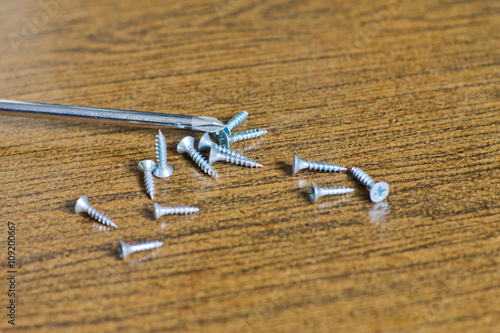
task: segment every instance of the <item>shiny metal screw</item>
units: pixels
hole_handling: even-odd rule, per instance
[[[119,242],[118,252],[119,256],[121,259],[125,259],[129,254],[153,249],[157,248],[163,245],[163,243],[159,241],[155,241],[135,244],[127,244],[121,240]]]
[[[314,183],[312,183],[309,190],[310,200],[313,202],[317,201],[319,198],[328,195],[341,195],[350,193],[354,191],[354,189],[353,188],[345,187],[329,187],[323,188],[319,187]]]
[[[157,162],[157,166],[153,173],[156,177],[161,178],[166,178],[170,176],[173,172],[173,168],[167,164],[167,146],[165,137],[160,129],[157,134],[155,143]]]
[[[214,178],[218,178],[217,172],[213,169],[209,163],[194,147],[194,143],[195,139],[193,137],[189,136],[181,140],[177,147],[177,152],[181,154],[188,153],[196,164],[206,173]]]
[[[229,130],[230,131],[242,124],[247,118],[249,114],[247,111],[242,111],[229,120],[226,126]]]
[[[223,147],[229,148],[232,143],[245,140],[256,138],[268,133],[268,130],[256,129],[239,133],[232,135],[229,130],[228,131],[226,127],[224,130],[220,131],[218,137],[219,145]]]
[[[243,111],[239,113],[232,118],[230,120],[226,125],[226,128],[230,135],[230,131],[242,124],[247,118],[248,117],[248,113],[247,111]],[[215,132],[215,133],[216,138],[219,134],[219,132]]]
[[[338,165],[321,162],[314,162],[306,161],[302,159],[296,154],[295,154],[293,163],[292,174],[294,174],[300,170],[308,168],[311,170],[322,172],[338,172],[347,170],[347,168]]]
[[[75,207],[75,212],[78,213],[84,212],[102,224],[116,228],[118,228],[116,224],[109,218],[92,207],[90,205],[88,201],[88,197],[86,196],[81,196],[77,201]]]
[[[159,219],[161,216],[166,215],[185,215],[194,213],[199,211],[199,208],[195,207],[188,206],[172,207],[168,207],[162,206],[156,203],[154,205],[154,215],[155,219]]]
[[[385,182],[381,182],[375,183],[370,176],[360,169],[352,166],[351,171],[352,175],[361,183],[365,186],[370,190],[370,197],[371,201],[375,203],[383,201],[387,197],[389,193],[389,185]]]
[[[156,164],[154,161],[150,160],[143,160],[138,164],[138,168],[142,171],[144,172],[144,180],[146,188],[146,191],[149,195],[152,200],[156,199],[155,198],[155,187],[154,180],[152,172],[156,169]]]
[[[200,140],[198,146],[198,151],[205,151],[211,149],[212,145],[216,145],[220,150],[223,153],[244,159],[251,160],[242,154],[232,150],[228,148],[222,147],[214,142],[212,140],[209,133],[205,133]]]
[[[233,164],[251,168],[256,167],[263,167],[262,165],[254,161],[247,158],[241,158],[241,157],[223,153],[221,149],[219,148],[220,146],[213,144],[211,147],[209,158],[209,163],[210,165],[218,161],[222,161]]]

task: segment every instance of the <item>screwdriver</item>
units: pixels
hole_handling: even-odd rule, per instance
[[[132,111],[109,109],[74,106],[69,106],[50,104],[34,103],[6,100],[0,100],[0,115],[23,117],[43,118],[61,120],[69,120],[128,125],[136,125],[140,127],[171,127],[211,133],[217,132],[223,130],[226,125],[217,119],[211,117],[193,116],[159,113]]]

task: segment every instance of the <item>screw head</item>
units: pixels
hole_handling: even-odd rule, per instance
[[[201,138],[198,145],[198,151],[204,151],[210,149],[212,145],[212,143],[214,143],[210,137],[210,135],[209,133],[205,133]]]
[[[90,205],[89,206],[88,197],[86,196],[81,196],[77,201],[75,207],[75,212],[77,213],[86,212],[88,209]]]
[[[190,148],[194,148],[194,144],[195,140],[193,137],[189,136],[187,136],[180,141],[177,147],[177,152],[181,154],[187,153],[188,152]]]
[[[370,193],[370,198],[372,202],[377,203],[382,201],[388,196],[389,192],[389,185],[385,182],[378,182],[371,188]]]
[[[320,196],[320,188],[314,183],[312,183],[309,189],[309,196],[311,201],[313,202],[317,201],[317,200]]]
[[[125,259],[128,255],[128,245],[124,242],[121,239],[119,242],[118,252],[119,256],[121,259]]]
[[[219,161],[219,156],[220,150],[217,146],[216,144],[212,144],[210,150],[209,160],[208,161],[211,166],[212,164],[213,163]]]
[[[300,170],[301,170],[306,167],[305,162],[304,160],[300,158],[297,154],[295,154],[292,168],[292,174],[294,174]]]
[[[162,216],[161,211],[161,207],[158,203],[154,203],[154,217],[155,219],[159,219]]]
[[[167,165],[166,167],[162,168],[157,167],[153,172],[154,175],[159,178],[165,178],[169,177],[173,173],[173,169],[171,166]]]
[[[230,138],[231,134],[230,130],[226,127],[218,133],[218,141],[220,146],[230,148]]]
[[[156,169],[156,164],[154,161],[150,160],[142,160],[138,165],[138,167],[141,171],[152,172]]]

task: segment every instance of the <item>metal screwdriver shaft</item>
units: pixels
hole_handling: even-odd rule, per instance
[[[62,120],[90,121],[102,123],[109,123],[142,127],[172,127],[205,132],[214,133],[225,129],[225,124],[215,118],[158,113],[108,109],[74,106],[67,106],[51,104],[34,103],[5,100],[0,100],[0,115],[24,117],[43,118]]]

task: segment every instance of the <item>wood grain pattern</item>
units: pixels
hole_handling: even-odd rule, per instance
[[[7,221],[17,223],[17,326],[7,325],[8,286],[5,277],[0,298],[2,310],[1,331],[52,332],[171,332],[188,331],[217,332],[498,332],[500,328],[500,43],[500,4],[493,0],[394,1],[198,0],[172,2],[160,1],[4,0],[0,9],[0,79],[3,99],[210,116],[226,121],[243,109],[251,116],[237,131],[263,127],[270,133],[257,140],[234,144],[234,148],[266,166],[252,170],[218,163],[219,180],[201,174],[195,165],[175,150],[178,141],[192,132],[165,129],[173,175],[166,180],[156,180],[159,204],[198,206],[198,214],[152,220],[152,202],[145,193],[140,172],[135,167],[140,160],[154,157],[154,130],[0,116],[1,250],[2,276],[7,277]],[[386,201],[373,206],[365,190],[348,174],[290,173],[294,152],[306,159],[361,167],[375,179],[390,183],[391,193]],[[82,195],[88,195],[91,204],[117,222],[119,230],[105,230],[85,216],[74,214],[74,203]],[[124,262],[115,255],[119,238],[129,243],[159,239],[166,244],[156,252],[133,255]],[[312,181],[321,186],[353,186],[356,190],[351,196],[323,199],[312,205],[306,191]]]

